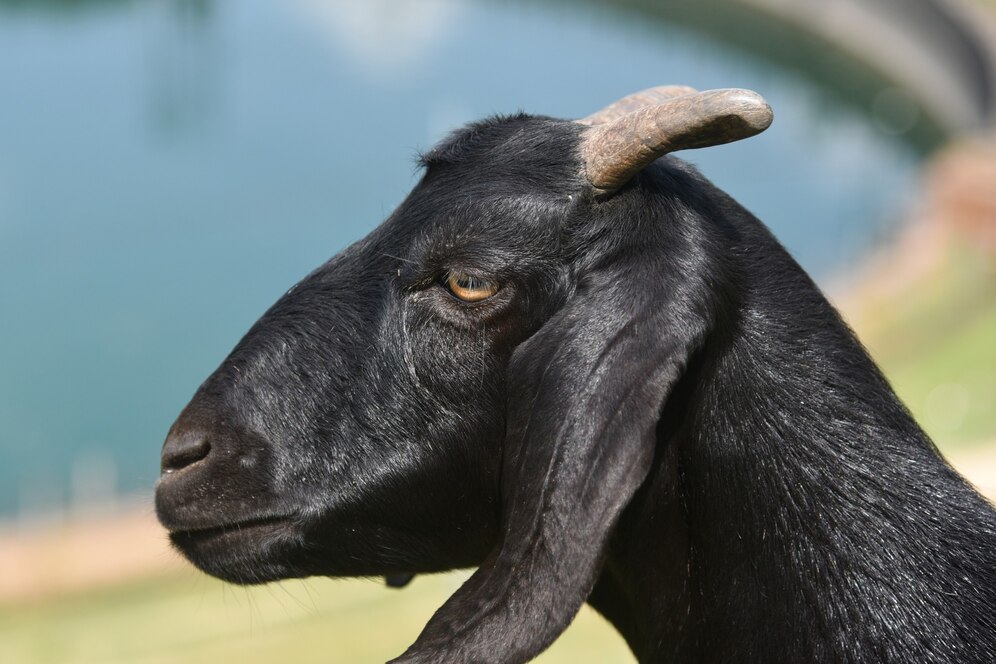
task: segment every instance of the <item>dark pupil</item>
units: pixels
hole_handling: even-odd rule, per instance
[[[457,284],[462,288],[469,290],[482,290],[487,288],[487,285],[485,281],[469,275],[462,275],[457,278]]]

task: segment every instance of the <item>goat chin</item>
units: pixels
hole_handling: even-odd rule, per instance
[[[285,562],[288,557],[288,550],[298,543],[286,524],[278,521],[267,520],[256,523],[227,525],[209,529],[171,532],[169,536],[172,545],[202,571],[227,581],[243,585],[263,583],[302,575],[294,573],[294,569]]]
[[[422,180],[382,225],[304,278],[267,311],[198,390],[165,441],[155,507],[176,548],[203,571],[239,584],[310,575],[386,577],[389,585],[403,585],[415,574],[464,567],[479,568],[433,617],[400,662],[524,662],[558,637],[586,600],[618,627],[640,661],[863,661],[996,662],[996,512],[945,463],[818,288],[757,219],[687,165],[663,151],[720,144],[764,129],[771,112],[758,96],[740,91],[708,93],[672,86],[632,95],[581,123],[524,115],[488,119],[456,132],[422,158]]]

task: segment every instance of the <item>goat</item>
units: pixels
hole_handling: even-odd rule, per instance
[[[673,85],[633,94],[580,122],[521,114],[484,120],[455,132],[422,158],[425,174],[383,225],[304,278],[264,313],[183,410],[164,443],[155,506],[174,546],[203,571],[235,583],[258,583],[288,577],[382,575],[399,584],[414,574],[477,566],[475,574],[438,610],[400,662],[524,662],[548,647],[587,600],[618,629],[640,661],[845,661],[996,662],[996,512],[941,457],[819,289],[756,218],[668,151],[719,144],[757,134],[771,122],[770,107],[754,92],[733,90],[702,92]]]

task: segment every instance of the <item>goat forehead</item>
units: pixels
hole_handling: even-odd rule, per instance
[[[448,205],[437,207],[431,221],[427,224],[421,237],[436,235],[450,239],[492,235],[500,237],[511,227],[518,231],[530,228],[542,228],[559,222],[565,214],[565,204],[571,202],[570,194],[560,193],[518,192],[514,193],[485,191],[456,198]]]
[[[564,160],[575,160],[577,140],[582,130],[581,126],[573,122],[542,116],[519,114],[511,116],[494,116],[456,130],[437,144],[432,150],[421,157],[420,162],[429,168],[456,165],[514,162],[534,162],[538,165],[549,165],[559,157]]]
[[[568,198],[531,194],[517,196],[489,195],[476,199],[464,199],[436,207],[430,218],[421,223],[412,223],[413,233],[407,234],[408,244],[403,253],[407,269],[473,268],[488,269],[512,268],[521,261],[556,253],[559,228],[566,215],[564,203]],[[402,216],[398,224],[405,225],[410,222]]]
[[[476,200],[525,196],[554,197],[581,190],[585,187],[579,154],[580,126],[572,122],[527,116],[508,119],[498,119],[459,130],[422,158],[421,162],[427,171],[419,188],[443,199],[462,196]]]

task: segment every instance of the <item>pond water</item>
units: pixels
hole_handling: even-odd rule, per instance
[[[804,266],[821,278],[852,265],[897,222],[932,130],[906,106],[898,116],[883,112],[882,95],[903,95],[865,72],[863,86],[831,85],[803,60],[785,67],[710,30],[709,23],[649,14],[634,4],[449,0],[332,2],[297,0],[31,2],[0,0],[0,514],[30,515],[149,488],[156,477],[160,442],[179,409],[259,314],[291,284],[384,218],[415,182],[414,155],[466,120],[520,109],[562,117],[580,117],[629,92],[661,83],[754,88],[766,96],[777,113],[770,131],[744,143],[683,155],[768,223]],[[838,76],[854,75],[850,64]]]

